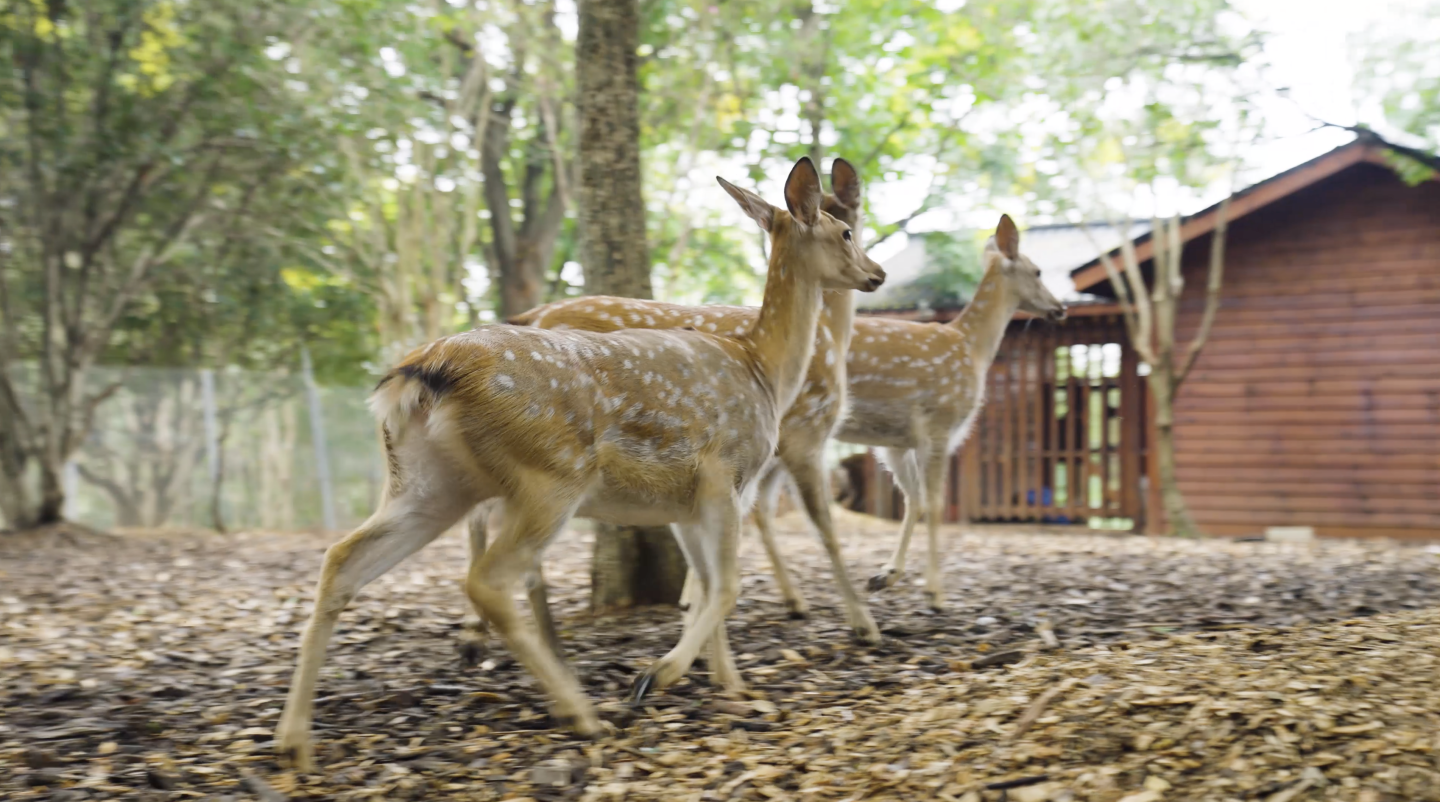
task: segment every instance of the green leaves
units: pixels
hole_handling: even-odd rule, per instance
[[[1406,13],[1388,28],[1375,28],[1355,36],[1354,43],[1358,62],[1357,81],[1366,97],[1378,99],[1384,123],[1404,131],[1432,155],[1440,155],[1440,63],[1436,59],[1435,39],[1440,35],[1440,3],[1435,0],[1415,0],[1404,9]],[[1431,167],[1415,159],[1397,155],[1391,164],[1405,180],[1412,182],[1427,180],[1436,173]],[[1375,112],[1373,107],[1361,112]]]
[[[508,238],[529,236],[540,285],[563,295],[562,264],[574,258],[574,224],[545,215],[573,147],[573,44],[553,5],[539,0],[461,5],[373,0],[187,4],[164,0],[96,0],[65,5],[13,4],[0,16],[0,55],[20,67],[0,78],[0,192],[22,208],[92,209],[90,219],[65,218],[65,240],[42,245],[39,220],[23,222],[17,255],[2,267],[25,311],[42,308],[44,253],[110,260],[109,279],[88,285],[87,320],[145,248],[160,248],[190,211],[205,211],[136,293],[104,358],[119,361],[284,360],[299,336],[346,344],[336,355],[465,325],[495,301],[473,290],[506,269]],[[674,299],[739,302],[758,298],[759,238],[706,200],[714,172],[738,164],[756,184],[783,173],[797,156],[846,156],[870,186],[921,174],[932,180],[924,195],[866,211],[875,234],[888,234],[923,208],[984,206],[997,196],[1022,199],[1041,215],[1083,204],[1095,185],[1169,177],[1185,185],[1210,180],[1244,103],[1210,101],[1255,44],[1224,0],[967,0],[849,0],[845,2],[650,0],[641,7],[642,140],[651,250],[658,283]],[[1396,88],[1391,106],[1424,130],[1428,97]],[[37,319],[18,322],[30,354],[39,347]],[[497,148],[490,176],[480,162],[485,141]],[[173,324],[188,332],[169,346],[163,334]],[[143,191],[122,204],[131,181]]]

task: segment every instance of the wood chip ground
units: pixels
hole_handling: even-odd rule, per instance
[[[117,538],[0,538],[0,798],[68,800],[898,800],[1162,802],[1166,800],[1440,801],[1440,557],[1433,548],[1379,543],[1266,544],[975,529],[950,533],[946,569],[949,610],[929,613],[918,586],[923,546],[901,586],[868,597],[887,640],[873,649],[849,641],[824,555],[801,520],[791,516],[782,543],[812,607],[810,621],[788,620],[757,542],[744,547],[745,590],[729,631],[751,694],[728,698],[710,686],[702,661],[685,681],[632,710],[623,702],[630,680],[678,637],[679,612],[657,608],[599,620],[586,614],[587,535],[573,532],[553,548],[547,570],[568,656],[614,733],[591,744],[552,730],[537,688],[497,643],[480,668],[462,669],[455,649],[463,611],[464,544],[449,535],[367,589],[343,616],[320,685],[315,731],[323,774],[297,775],[279,768],[269,753],[325,540],[317,535],[136,533]],[[894,524],[847,514],[840,519],[853,574],[861,586],[894,546]]]

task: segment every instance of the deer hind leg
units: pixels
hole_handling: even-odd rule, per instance
[[[947,454],[941,449],[931,455],[925,472],[927,509],[928,550],[925,580],[925,595],[932,610],[939,611],[943,609],[943,591],[941,575],[941,550],[939,529],[942,522],[945,499],[944,490],[948,464]]]
[[[563,652],[548,600],[548,586],[545,580],[542,565],[537,561],[534,572],[529,581],[527,596],[531,611],[543,639],[556,657],[563,660]]]
[[[882,568],[880,573],[870,578],[868,585],[869,590],[876,591],[891,587],[904,575],[909,544],[920,510],[925,505],[923,481],[915,450],[894,448],[883,449],[884,461],[891,471],[904,496],[905,507],[900,538],[892,557]]]
[[[880,642],[881,636],[865,602],[856,591],[847,571],[844,558],[831,517],[829,484],[823,465],[823,454],[817,450],[786,461],[786,465],[793,477],[807,512],[817,531],[830,559],[835,581],[845,606],[847,621],[858,640],[872,646]]]
[[[803,596],[795,587],[787,570],[783,556],[776,543],[773,530],[774,512],[779,491],[783,484],[784,470],[779,460],[772,460],[762,474],[754,508],[753,517],[763,545],[770,561],[777,585],[791,619],[805,619],[808,615],[808,605]]]
[[[310,733],[315,685],[337,618],[358,591],[449,529],[474,502],[461,488],[444,486],[439,481],[430,484],[428,490],[407,490],[384,502],[379,510],[359,528],[327,550],[317,586],[314,610],[301,640],[299,658],[275,737],[278,752],[300,771],[312,771],[314,766]]]
[[[710,649],[709,660],[714,683],[729,692],[737,693],[745,690],[745,685],[735,661],[728,639],[728,634],[723,620],[713,631],[709,644]]]
[[[698,515],[695,521],[675,525],[673,529],[699,586],[700,603],[692,625],[685,629],[677,645],[640,675],[632,686],[632,700],[638,702],[652,690],[667,687],[683,677],[708,641],[712,644],[717,681],[735,691],[741,687],[723,628],[725,619],[739,596],[739,577],[737,555],[742,511],[739,498],[730,485],[725,470],[704,472],[696,501]]]
[[[548,602],[548,589],[541,571],[538,567],[528,583],[528,597],[532,613],[547,644],[560,657],[563,653]],[[463,624],[460,648],[462,663],[469,668],[476,667],[485,654],[489,626],[483,612],[472,604],[474,615],[467,615]],[[502,508],[501,499],[494,499],[478,505],[467,519],[469,553],[472,561],[486,550],[488,531],[496,511]]]
[[[700,590],[699,580],[694,570],[687,565],[686,578],[682,588],[679,606],[682,611],[682,629],[687,629],[691,627],[698,612],[703,596]]]
[[[513,598],[514,583],[537,570],[544,548],[572,516],[577,500],[557,503],[565,494],[548,487],[545,492],[528,491],[507,499],[505,520],[500,535],[478,559],[472,560],[466,585],[470,599],[502,637],[512,653],[539,682],[552,700],[552,715],[558,722],[587,738],[601,732],[600,722],[576,679],[558,655],[550,649],[520,615]]]
[[[480,609],[472,605],[473,615],[467,615],[463,621],[460,648],[462,664],[468,668],[472,668],[479,664],[485,653],[485,644],[488,634],[488,623]],[[499,508],[501,499],[494,499],[477,505],[467,518],[467,540],[470,560],[472,564],[487,548],[489,522],[494,512]]]

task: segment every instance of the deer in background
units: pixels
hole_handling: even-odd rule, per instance
[[[846,362],[854,318],[854,295],[849,289],[825,292],[811,360],[800,393],[782,420],[776,460],[764,470],[752,514],[775,571],[778,586],[792,617],[805,618],[809,608],[790,578],[773,535],[774,506],[786,470],[792,475],[804,506],[828,554],[850,626],[858,639],[867,644],[879,643],[881,635],[865,603],[849,578],[831,517],[831,495],[824,460],[824,446],[845,410]],[[585,296],[546,304],[511,318],[510,323],[544,328],[610,332],[632,329],[667,329],[686,328],[735,336],[751,329],[760,313],[755,308],[713,305],[693,306],[607,296]],[[851,164],[838,157],[831,165],[832,193],[823,195],[823,211],[849,226],[858,237],[862,203],[860,178]],[[552,648],[559,649],[542,574],[533,576],[529,595],[531,609]],[[492,508],[481,506],[469,520],[471,554],[484,552]],[[485,623],[469,621],[461,649],[467,663],[478,659]],[[687,614],[693,614],[693,575],[686,582]]]
[[[636,678],[634,699],[682,678],[708,641],[714,678],[727,689],[744,687],[727,643],[724,622],[740,591],[736,555],[741,518],[777,445],[780,419],[799,393],[812,352],[824,290],[876,289],[885,274],[859,247],[849,227],[823,211],[819,176],[809,158],[800,159],[785,182],[786,211],[721,180],[722,186],[771,237],[772,248],[763,304],[752,328],[737,332],[635,330],[605,334],[497,325],[443,338],[409,354],[379,383],[370,403],[382,427],[389,476],[380,507],[364,524],[326,551],[312,615],[301,639],[299,659],[276,735],[277,749],[302,771],[314,768],[310,735],[315,685],[338,615],[360,589],[430,542],[487,499],[502,498],[504,531],[470,562],[465,588],[473,604],[552,699],[552,716],[584,736],[597,735],[602,726],[573,674],[518,615],[512,596],[513,583],[535,571],[546,546],[575,514],[627,525],[672,525],[698,584],[699,609],[674,648]]]
[[[881,459],[893,473],[906,499],[900,540],[889,562],[868,582],[871,591],[890,587],[903,575],[909,543],[919,515],[924,512],[928,528],[929,550],[925,579],[928,604],[938,611],[942,606],[939,535],[950,456],[963,444],[981,407],[987,374],[1008,326],[1018,310],[1056,321],[1064,319],[1067,308],[1043,285],[1039,268],[1019,251],[1019,232],[1009,215],[1002,215],[995,234],[984,249],[985,275],[964,311],[947,325],[869,318],[857,319],[849,357],[850,413],[837,430],[836,439],[850,443],[880,447]]]

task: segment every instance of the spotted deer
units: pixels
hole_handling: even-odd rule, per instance
[[[763,304],[753,326],[740,332],[634,330],[609,334],[494,325],[438,340],[409,354],[378,385],[370,404],[382,427],[388,478],[380,507],[363,525],[327,550],[317,586],[314,610],[301,639],[299,658],[276,735],[277,749],[302,771],[314,768],[310,734],[315,684],[338,616],[355,594],[489,499],[502,499],[504,527],[488,548],[472,557],[465,585],[469,599],[552,699],[552,716],[583,736],[598,735],[602,726],[572,673],[517,614],[511,594],[515,582],[535,570],[546,546],[575,514],[626,525],[672,525],[698,583],[698,611],[674,648],[639,675],[631,694],[637,700],[682,678],[708,641],[715,680],[730,690],[744,687],[727,644],[724,622],[740,591],[736,552],[741,517],[777,444],[780,418],[799,392],[811,356],[824,290],[876,289],[885,274],[856,244],[850,227],[824,212],[819,174],[808,158],[799,160],[785,182],[785,211],[721,179],[721,185],[770,236],[772,247]]]
[[[938,611],[942,606],[939,534],[949,459],[966,438],[982,405],[986,377],[1008,325],[1019,309],[1057,322],[1065,317],[1066,307],[1042,284],[1039,268],[1019,251],[1019,232],[1009,215],[1002,215],[995,233],[984,246],[985,275],[964,311],[948,324],[910,322],[867,317],[857,320],[848,358],[850,411],[835,434],[840,441],[879,447],[882,460],[894,474],[906,500],[900,540],[890,560],[869,583],[871,591],[890,587],[903,575],[909,543],[918,517],[923,513],[927,521],[929,553],[925,577],[927,602]]]
[[[1010,216],[1004,214],[984,249],[984,276],[966,310],[947,325],[853,316],[853,304],[845,307],[845,319],[853,321],[853,332],[838,371],[823,358],[824,324],[804,390],[782,424],[779,456],[793,475],[836,568],[835,581],[847,603],[856,598],[859,614],[870,617],[846,576],[829,515],[825,486],[802,478],[819,473],[821,440],[806,402],[833,413],[836,440],[880,447],[882,460],[894,474],[906,500],[900,540],[891,558],[867,584],[873,592],[893,586],[904,573],[910,539],[922,513],[927,521],[930,548],[925,579],[928,604],[937,611],[943,606],[939,536],[949,458],[963,443],[982,404],[986,376],[1010,321],[1019,309],[1057,322],[1065,317],[1066,307],[1044,287],[1038,267],[1019,251],[1019,232]],[[726,326],[749,310],[726,307],[684,307],[640,301],[623,308],[624,299],[580,298],[540,307],[522,316],[534,325],[615,330],[633,314],[655,315],[655,324],[669,321],[671,310],[685,325],[704,324],[713,309],[723,313],[711,321]],[[804,609],[767,524],[779,472],[771,465],[762,482],[754,514],[779,584],[791,609]],[[532,589],[532,607],[543,622],[550,622],[542,581]],[[842,335],[832,332],[836,344],[847,344]],[[838,376],[842,384],[826,383],[824,378]],[[787,451],[787,441],[801,446]],[[874,641],[880,637],[869,622]],[[838,300],[830,293],[827,305]]]
[[[791,580],[773,536],[773,510],[785,470],[793,477],[808,515],[817,530],[831,562],[835,582],[844,603],[848,623],[859,640],[872,644],[879,643],[881,635],[864,601],[849,579],[830,513],[831,496],[822,450],[845,409],[846,361],[854,317],[854,295],[849,289],[825,292],[811,361],[798,396],[782,420],[776,459],[763,473],[752,514],[786,605],[793,617],[804,618],[809,608]],[[688,329],[737,336],[752,328],[760,312],[754,308],[715,305],[693,306],[606,296],[587,296],[554,302],[510,318],[511,323],[550,329],[610,332],[632,329]],[[836,158],[831,167],[831,192],[823,196],[822,209],[857,233],[860,229],[861,185],[857,171],[845,160]],[[530,589],[530,606],[551,648],[559,649],[542,574],[534,575]],[[471,554],[484,551],[492,508],[481,506],[468,520]],[[460,650],[468,663],[478,659],[485,623],[468,619]],[[687,598],[695,585],[687,581]]]

